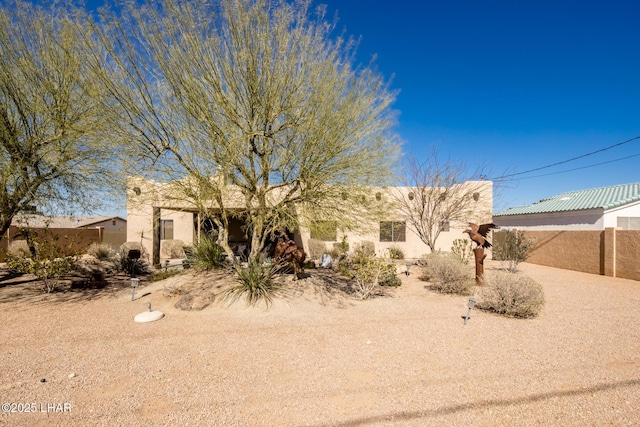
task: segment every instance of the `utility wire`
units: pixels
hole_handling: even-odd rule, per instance
[[[531,176],[519,178],[520,180],[527,179],[542,177],[547,176],[564,173],[579,170],[589,168],[606,164],[624,160],[635,157],[639,157],[640,153],[638,154],[632,155],[620,158],[607,161],[589,165],[584,166],[566,170]]]
[[[514,173],[496,177],[490,180],[496,181],[536,171],[552,167],[563,164],[586,157],[602,152],[606,151],[619,146],[626,144],[635,140],[640,139],[640,135],[632,138],[622,142],[591,152],[575,157],[548,165],[536,168],[521,172]],[[583,168],[578,168],[569,170],[562,172],[568,172],[568,171],[581,169]],[[600,164],[596,164],[591,166],[596,166]],[[537,175],[540,176],[547,176],[545,175]],[[609,162],[599,163],[602,164]],[[617,160],[623,160],[622,158]],[[589,165],[584,167],[590,167]],[[561,171],[556,173],[562,173]]]

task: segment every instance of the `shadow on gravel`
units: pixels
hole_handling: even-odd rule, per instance
[[[120,275],[109,276],[99,283],[93,283],[85,278],[70,277],[60,279],[57,291],[49,293],[45,292],[43,283],[34,276],[0,268],[0,304],[14,303],[45,304],[54,304],[80,302],[80,303],[105,297],[114,297],[120,294],[125,289],[131,289],[131,280],[128,276]],[[143,292],[144,286],[150,283],[146,278],[142,278],[139,289],[136,293]]]
[[[640,379],[634,379],[630,380],[598,384],[591,387],[562,391],[555,391],[543,393],[538,393],[526,396],[509,399],[490,399],[443,407],[420,411],[403,412],[390,414],[384,414],[360,418],[331,425],[345,427],[353,427],[392,421],[395,422],[442,416],[467,411],[476,411],[484,408],[501,407],[533,403],[552,399],[584,395],[590,395],[596,392],[601,392],[615,389],[633,387],[640,385]]]

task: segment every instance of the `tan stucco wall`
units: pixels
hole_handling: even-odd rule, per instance
[[[636,230],[616,230],[616,277],[627,278],[627,279],[640,280],[640,231]]]
[[[544,265],[551,265],[560,268],[597,274],[601,274],[601,261],[600,257],[601,231],[527,231],[526,236],[534,238],[536,243],[536,247],[527,262]]]
[[[181,240],[188,244],[192,244],[194,230],[193,215],[189,210],[195,211],[194,207],[184,203],[180,204],[178,194],[165,183],[158,183],[133,177],[129,182],[127,222],[127,241],[140,242],[150,255],[153,251],[152,245],[153,229],[152,225],[153,207],[160,207],[160,219],[174,219],[174,239]],[[441,233],[437,241],[437,250],[450,251],[454,240],[469,237],[462,232],[467,228],[467,222],[485,223],[491,221],[493,205],[493,185],[491,181],[470,181],[464,185],[470,185],[477,189],[481,196],[476,200],[469,200],[468,212],[462,222],[450,224],[450,231]],[[390,246],[398,246],[404,253],[406,258],[418,258],[430,252],[429,247],[421,241],[417,235],[411,231],[407,221],[406,234],[406,242],[379,242],[379,223],[370,224],[367,230],[361,230],[357,233],[342,232],[338,230],[337,237],[339,242],[345,233],[351,248],[363,241],[374,241],[376,253],[383,255]],[[410,191],[403,187],[393,187],[389,189],[372,189],[372,196],[379,191],[383,193],[383,200],[390,201],[392,197],[389,191]],[[310,234],[307,229],[301,227],[298,245],[302,244],[307,253]],[[402,214],[391,209],[383,221],[404,221]],[[326,242],[326,247],[331,250],[334,242]],[[132,190],[138,186],[138,195]]]
[[[567,230],[557,231],[539,231],[525,230],[525,236],[534,239],[537,247],[526,261],[530,263],[583,272],[624,278],[636,280],[640,280],[640,265],[638,261],[640,254],[640,230],[624,230],[608,228],[603,231],[590,230],[586,231]],[[494,244],[500,244],[504,238],[504,232],[494,232]]]

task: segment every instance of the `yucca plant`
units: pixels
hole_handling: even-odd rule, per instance
[[[225,299],[231,302],[235,302],[239,298],[244,295],[248,306],[254,306],[263,299],[268,307],[272,302],[274,297],[280,289],[282,287],[273,280],[279,268],[275,265],[269,264],[264,264],[256,260],[250,260],[246,267],[236,266],[237,281],[239,284],[226,292]]]
[[[226,266],[226,255],[223,248],[214,240],[207,236],[203,236],[193,247],[193,251],[192,255],[195,266],[205,270],[218,269],[222,268]]]

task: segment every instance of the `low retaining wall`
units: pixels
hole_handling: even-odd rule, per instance
[[[570,230],[560,231],[537,231],[525,230],[525,236],[535,240],[536,248],[526,261],[531,263],[565,269],[636,280],[640,280],[640,264],[637,260],[640,256],[640,230],[623,230],[615,228],[608,228],[602,231],[593,230],[585,231]],[[493,243],[497,245],[504,241],[505,231],[494,232]]]

